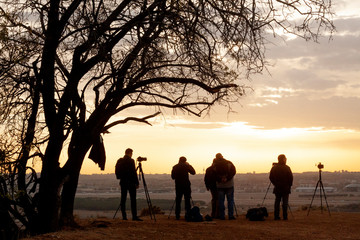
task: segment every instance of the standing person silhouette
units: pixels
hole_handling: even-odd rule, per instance
[[[175,211],[176,219],[179,220],[180,218],[181,206],[182,196],[184,196],[185,204],[185,219],[187,220],[188,217],[191,209],[190,198],[191,200],[191,184],[189,178],[189,173],[193,175],[197,174],[196,173],[193,167],[188,163],[186,158],[183,156],[179,158],[179,160],[178,164],[174,165],[172,169],[171,176],[175,181],[176,199],[176,204]]]
[[[218,192],[216,184],[216,174],[215,167],[214,167],[216,159],[214,159],[212,165],[206,169],[205,175],[204,178],[205,185],[207,190],[210,191],[212,199],[211,200],[211,208],[212,206],[211,213],[211,217],[214,218],[219,218],[219,206],[218,201],[219,203],[218,196]]]
[[[219,205],[219,219],[224,220],[225,218],[225,195],[227,199],[228,212],[228,216],[229,220],[235,220],[234,213],[234,177],[236,173],[236,169],[234,165],[231,161],[224,159],[221,153],[217,153],[214,162],[214,166],[216,174],[216,184],[218,193]]]
[[[287,157],[283,154],[278,155],[278,163],[273,164],[270,174],[269,178],[274,187],[273,193],[275,194],[274,213],[274,220],[280,220],[280,203],[282,199],[283,220],[287,220],[288,218],[287,210],[288,208],[289,195],[291,192],[291,187],[293,183],[293,175],[290,167],[286,165]]]
[[[119,159],[117,164],[121,165],[120,166],[118,176],[120,180],[121,192],[121,203],[120,203],[123,220],[127,220],[126,207],[127,192],[129,192],[131,204],[132,220],[135,221],[143,221],[137,216],[136,195],[136,191],[139,187],[139,182],[137,176],[136,168],[134,159],[132,159],[133,151],[131,148],[126,149],[124,157]]]

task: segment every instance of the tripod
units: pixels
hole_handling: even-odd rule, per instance
[[[322,181],[321,171],[322,173],[322,171],[320,167],[318,165],[319,171],[319,179],[316,186],[308,211],[307,215],[309,215],[309,213],[311,209],[312,204],[317,190],[318,186],[320,186],[320,194],[321,210],[321,214],[323,211],[322,198],[323,194],[324,196],[327,207],[327,211],[328,209],[329,216],[331,216],[330,211],[327,200],[324,188]]]
[[[140,182],[142,178],[145,194],[149,211],[149,213],[152,220],[154,216],[154,221],[156,221],[155,214],[153,211],[153,209],[150,197],[147,186],[144,175],[142,168],[142,164],[139,160],[137,169],[139,169],[139,178]]]

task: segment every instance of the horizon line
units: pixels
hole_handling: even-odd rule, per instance
[[[323,170],[320,172],[327,173],[360,173],[360,171],[350,171],[346,170],[330,171],[323,171]],[[269,172],[254,172],[240,173],[236,173],[236,175],[248,175],[265,174],[269,174],[270,170]],[[112,175],[114,174],[115,176],[115,173],[94,173],[88,174],[80,173],[80,175]],[[297,174],[312,173],[317,173],[320,171],[306,171],[304,172],[293,172],[293,174]],[[171,173],[146,173],[146,175],[171,175]],[[203,175],[206,173],[196,173],[196,175]]]

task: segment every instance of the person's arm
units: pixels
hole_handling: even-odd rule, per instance
[[[228,178],[229,180],[234,177],[236,173],[236,169],[235,165],[231,162],[230,163],[230,169]]]
[[[187,163],[188,168],[188,172],[192,175],[195,175],[196,174],[195,170],[191,165]]]
[[[171,173],[171,177],[174,181],[175,177],[175,170],[173,166]]]
[[[274,169],[274,168],[275,167],[272,167],[270,173],[269,178],[272,184],[275,185]]]
[[[291,187],[293,183],[293,176],[290,166],[289,169],[289,181]]]
[[[207,190],[209,190],[209,178],[210,170],[208,169],[207,168],[205,174],[204,178],[204,182]]]
[[[131,160],[131,166],[130,164],[131,168],[132,173],[133,172],[132,176],[133,174],[132,178],[133,176],[133,181],[138,189],[139,185],[139,181],[137,176],[136,165],[135,167],[135,162],[132,158]]]

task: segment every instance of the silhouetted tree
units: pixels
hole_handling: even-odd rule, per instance
[[[308,0],[291,1],[269,0],[203,0],[197,1],[167,0],[121,0],[74,0],[70,1],[56,0],[47,1],[35,0],[14,1],[2,0],[0,7],[0,78],[9,84],[1,85],[2,101],[6,99],[5,109],[20,105],[27,112],[18,116],[24,126],[19,132],[21,136],[22,167],[33,157],[31,153],[37,153],[43,159],[37,205],[34,209],[36,217],[29,219],[36,224],[32,232],[45,232],[57,230],[60,224],[72,224],[74,200],[80,171],[85,155],[99,136],[118,124],[133,120],[149,124],[148,119],[155,116],[166,108],[177,109],[199,116],[205,113],[215,104],[230,106],[244,94],[244,88],[240,82],[242,76],[262,71],[265,66],[264,54],[266,37],[271,33],[275,35],[279,31],[316,41],[321,31],[333,31],[334,27],[331,21],[331,1],[323,0],[316,1]],[[141,117],[126,117],[119,120],[120,112],[124,117],[128,108],[152,107],[153,111]],[[68,157],[66,163],[60,168],[59,161],[61,151],[66,146]],[[6,92],[9,86],[13,86],[16,98],[7,99]],[[16,114],[10,110],[9,114],[2,114],[6,119],[15,118]],[[36,146],[44,142],[44,153]],[[19,85],[25,92],[16,92]]]
[[[26,42],[25,38],[22,38],[15,34],[10,34],[11,27],[2,23],[0,31],[0,67],[0,119],[1,129],[0,148],[4,154],[4,157],[0,164],[1,189],[2,207],[7,208],[8,213],[12,216],[28,230],[33,232],[36,227],[36,219],[37,215],[36,206],[33,198],[36,190],[37,178],[36,172],[28,165],[29,160],[34,159],[38,154],[36,148],[40,146],[42,142],[47,140],[41,138],[41,132],[44,127],[39,124],[38,113],[40,98],[40,92],[34,75],[35,71],[34,67],[27,65],[32,63],[36,65],[36,61],[32,57],[33,53],[39,50],[40,45],[34,44],[30,41]],[[12,229],[16,237],[18,224],[14,224],[8,230]]]

